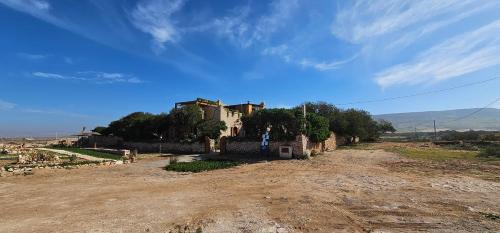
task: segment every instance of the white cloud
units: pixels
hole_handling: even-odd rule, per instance
[[[70,117],[83,118],[87,118],[91,117],[91,116],[83,114],[70,112],[59,110],[54,110],[40,109],[26,108],[22,108],[21,111],[25,113],[44,114],[52,115],[56,115]]]
[[[33,5],[35,7],[41,10],[49,10],[51,8],[51,4],[50,6],[49,2],[40,0],[28,0],[29,3],[30,1]]]
[[[277,56],[284,60],[285,62],[289,63],[293,63],[301,66],[305,68],[313,68],[317,70],[322,71],[334,70],[339,68],[343,65],[352,61],[358,56],[356,54],[350,58],[344,60],[322,61],[316,61],[312,59],[306,58],[296,58],[291,55],[287,45],[283,44],[278,46],[272,47],[268,47],[262,50],[261,54],[269,56]]]
[[[26,13],[50,23],[62,28],[72,31],[78,31],[76,27],[72,25],[67,21],[60,19],[51,14],[51,5],[48,1],[40,0],[0,0],[0,4],[1,3],[5,5],[18,11]]]
[[[30,12],[39,11],[48,11],[52,8],[49,2],[44,0],[0,0],[0,3],[2,3],[10,7],[17,9],[23,9],[26,11],[32,11]]]
[[[258,17],[253,17],[251,7],[248,5],[236,8],[232,10],[230,15],[214,19],[210,22],[190,28],[186,28],[186,31],[214,31],[218,36],[226,38],[230,41],[243,48],[249,47],[253,45],[257,42],[262,42],[267,40],[279,29],[285,26],[287,20],[291,18],[292,14],[299,7],[298,0],[274,0],[269,5],[269,12]]]
[[[283,55],[288,50],[288,46],[285,44],[283,44],[278,46],[265,48],[261,53],[263,55]]]
[[[63,59],[65,63],[70,64],[70,65],[74,64],[74,60],[72,58],[68,57],[64,57]]]
[[[377,74],[375,80],[379,86],[386,87],[398,84],[417,84],[425,82],[430,82],[439,81],[452,78],[500,64],[500,33],[500,19],[478,29],[461,34],[446,40],[421,53],[412,61],[391,67]]]
[[[84,81],[99,84],[127,83],[136,84],[143,83],[144,81],[132,75],[120,73],[113,73],[90,71],[86,71],[84,72],[79,72],[73,76],[54,73],[38,72],[33,72],[32,76],[40,78],[53,79],[65,80],[69,80]]]
[[[498,2],[493,1],[489,1],[483,4],[478,4],[469,6],[459,13],[455,14],[450,17],[435,21],[430,22],[421,26],[415,28],[399,35],[397,39],[387,44],[386,48],[392,49],[393,48],[402,48],[407,46],[417,41],[421,38],[434,32],[440,29],[461,21],[475,14],[499,4]]]
[[[17,53],[17,56],[24,59],[31,60],[42,60],[47,58],[51,55],[43,54],[38,54],[22,53]]]
[[[350,58],[344,60],[324,61],[319,62],[313,61],[309,59],[302,59],[299,63],[301,66],[306,67],[311,67],[316,69],[320,71],[324,71],[333,70],[340,68],[343,65],[352,61],[357,58],[357,55],[355,55]]]
[[[140,30],[152,36],[154,43],[154,51],[158,52],[158,53],[164,50],[164,44],[168,42],[174,42],[178,40],[180,36],[171,18],[172,15],[181,9],[184,3],[184,0],[141,0],[135,7],[131,14],[131,22]]]
[[[407,29],[412,30],[412,27],[417,27],[423,24],[429,24],[428,26],[421,29],[421,33],[426,33],[427,29],[433,31],[458,21],[473,13],[485,8],[484,5],[489,4],[488,1],[465,0],[450,0],[446,1],[424,0],[416,1],[394,0],[389,0],[385,1],[358,1],[350,6],[340,10],[337,14],[332,26],[332,33],[339,38],[346,40],[353,43],[361,43],[380,36]],[[458,15],[456,19],[451,20],[446,16],[453,16]]]
[[[16,107],[16,104],[2,100],[0,98],[0,111],[14,109],[12,108]]]

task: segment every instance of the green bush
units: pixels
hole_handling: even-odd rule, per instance
[[[214,160],[201,160],[203,161],[181,162],[177,162],[166,166],[165,169],[169,171],[186,172],[199,172],[212,170],[221,169],[237,166],[241,163],[237,162],[230,161]]]
[[[307,135],[310,140],[314,142],[321,142],[327,139],[330,135],[329,125],[328,120],[327,118],[320,116],[314,113],[308,113],[306,119],[307,117]]]
[[[202,120],[197,126],[197,130],[198,134],[201,138],[206,136],[212,139],[218,139],[220,136],[222,131],[226,131],[227,127],[224,121],[214,120],[215,119],[212,119],[208,120]]]
[[[389,132],[394,132],[395,130],[391,123],[386,121],[375,121],[372,117],[369,112],[363,110],[353,109],[348,109],[346,110],[340,109],[331,104],[324,102],[307,102],[305,103],[307,114],[314,113],[326,118],[329,124],[329,130],[340,136],[357,136],[363,141],[373,141],[378,139],[382,133]],[[295,108],[297,110],[303,109],[302,105]]]
[[[267,128],[270,127],[270,140],[275,141],[287,141],[294,140],[297,135],[304,133],[304,117],[300,111],[293,109],[264,109],[252,113],[252,114],[242,117],[243,129],[247,138],[257,140],[261,140],[261,135],[265,133]]]
[[[500,145],[492,145],[494,146],[489,146],[485,148],[485,149],[481,151],[480,156],[483,157],[495,157],[500,158]]]

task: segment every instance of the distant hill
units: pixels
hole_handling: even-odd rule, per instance
[[[416,126],[418,131],[433,131],[433,120],[436,120],[436,126],[438,131],[445,130],[453,130],[462,131],[471,129],[476,130],[500,130],[500,109],[488,108],[482,110],[464,119],[456,120],[478,110],[476,107],[471,109],[462,109],[438,111],[416,112],[375,115],[374,118],[390,121],[399,132],[410,132],[414,131]]]

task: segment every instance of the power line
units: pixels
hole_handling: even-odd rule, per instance
[[[500,98],[497,98],[486,105],[480,108],[479,108],[472,112],[463,116],[451,120],[439,122],[441,124],[445,124],[447,123],[459,121],[470,117],[488,108],[492,105],[499,101],[500,101]],[[415,128],[419,128],[423,125],[431,124],[431,122],[427,122],[425,121],[423,122],[411,125],[408,127]],[[409,124],[414,122],[416,121],[408,121],[404,122],[398,122],[398,124]]]
[[[343,103],[337,103],[333,105],[347,105],[360,104],[369,103],[382,102],[413,97],[431,94],[434,94],[453,90],[466,87],[485,83],[498,79],[500,79],[500,76],[495,76],[495,77],[488,79],[476,82],[473,82],[461,85],[443,89],[429,91],[416,93],[408,95],[384,98],[379,99],[367,100]]]
[[[449,121],[443,122],[441,123],[446,123],[453,122],[465,119],[489,107],[494,104],[500,100],[500,98],[498,98],[496,99],[485,106],[474,111],[473,112],[466,115]]]

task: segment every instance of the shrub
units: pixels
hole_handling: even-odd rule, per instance
[[[219,169],[229,168],[230,167],[237,166],[241,163],[231,161],[215,160],[201,160],[203,161],[181,162],[177,162],[166,166],[165,169],[170,171],[185,172],[199,172],[212,170]]]
[[[223,131],[227,129],[227,127],[224,121],[220,121],[211,119],[213,120],[202,120],[197,126],[197,130],[199,137],[204,137],[206,136],[212,139],[217,139],[221,136],[221,131]]]
[[[500,158],[500,145],[492,145],[494,146],[489,146],[485,148],[485,149],[481,151],[480,156],[483,157],[495,157]]]
[[[327,139],[330,135],[328,119],[324,117],[318,115],[314,113],[309,113],[311,114],[307,114],[307,135],[310,140],[314,142],[321,142]]]
[[[297,135],[304,133],[304,121],[302,113],[294,109],[262,109],[242,118],[243,126],[245,132],[245,136],[252,139],[260,140],[261,135],[266,132],[266,128],[270,128],[270,140],[277,141],[287,141],[294,140]]]

